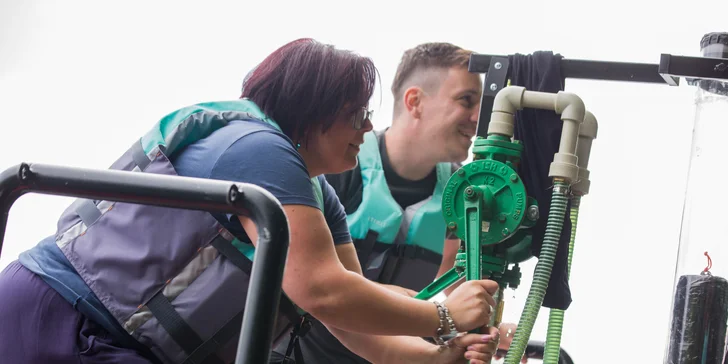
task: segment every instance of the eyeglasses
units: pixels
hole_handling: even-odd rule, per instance
[[[371,121],[372,116],[374,112],[365,108],[361,108],[358,112],[356,112],[352,118],[352,124],[355,130],[360,130],[366,125],[367,121]]]

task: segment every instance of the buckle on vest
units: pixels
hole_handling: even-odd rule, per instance
[[[307,316],[302,316],[300,322],[293,328],[292,335],[294,335],[300,337],[304,337],[310,330],[312,326],[312,324],[310,320],[308,320]]]
[[[303,364],[303,358],[300,346],[299,338],[305,336],[309,331],[312,326],[311,320],[308,320],[308,315],[303,315],[298,323],[295,324],[290,334],[290,340],[283,359],[283,363],[298,363]],[[296,358],[294,361],[290,355],[294,354]]]

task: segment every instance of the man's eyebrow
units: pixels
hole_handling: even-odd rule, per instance
[[[459,93],[456,94],[459,96],[474,95],[478,95],[482,92],[478,89],[476,89],[470,88],[472,89],[467,89],[459,92]]]

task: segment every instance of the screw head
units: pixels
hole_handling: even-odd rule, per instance
[[[517,174],[513,174],[510,176],[510,180],[513,182],[517,182],[519,178]]]
[[[490,90],[493,91],[497,90],[498,87],[497,86],[495,83],[492,83],[490,86]]]
[[[27,163],[22,163],[19,170],[18,175],[19,179],[24,182],[27,182],[30,178],[31,174],[30,167]]]
[[[538,219],[539,217],[539,210],[537,206],[533,205],[529,207],[527,211],[527,216],[530,220],[534,221]]]
[[[455,230],[457,228],[457,224],[455,222],[451,222],[448,224],[448,228],[451,230]]]
[[[504,236],[508,235],[510,231],[509,230],[508,228],[504,228],[502,232],[502,233]]]
[[[465,189],[465,194],[467,199],[473,200],[477,199],[478,195],[474,189],[470,186]]]
[[[496,70],[497,68],[499,71],[502,67],[502,64],[500,62],[496,62],[494,66]]]
[[[459,176],[464,176],[465,174],[465,170],[461,169],[459,169],[458,172],[457,172]]]

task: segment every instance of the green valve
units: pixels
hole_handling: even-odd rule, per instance
[[[448,226],[455,226],[453,230],[459,238],[465,240],[466,231],[460,227],[466,226],[465,217],[465,200],[480,199],[480,207],[483,218],[481,222],[479,232],[484,245],[499,243],[514,232],[521,226],[529,206],[529,201],[524,184],[511,167],[503,162],[491,159],[481,159],[470,163],[459,169],[458,173],[452,175],[447,184],[443,193],[443,213]]]

